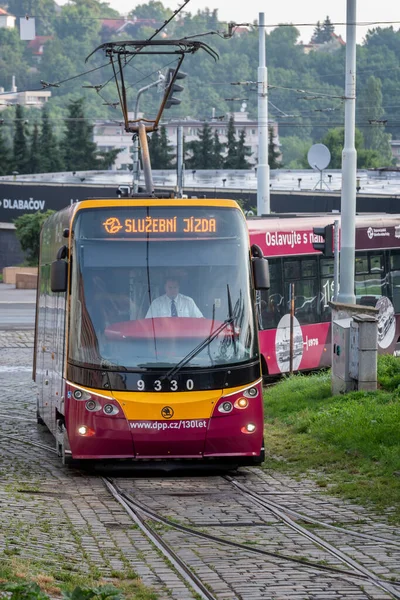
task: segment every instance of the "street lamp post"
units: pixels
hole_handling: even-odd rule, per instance
[[[355,257],[355,231],[356,197],[357,153],[355,147],[355,120],[356,98],[356,0],[347,0],[346,45],[346,73],[345,96],[345,137],[342,158],[342,183],[341,206],[341,239],[340,262],[340,285],[338,297],[339,302],[351,304],[356,304],[354,287]]]

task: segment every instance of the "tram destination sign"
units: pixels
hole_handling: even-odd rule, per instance
[[[237,210],[233,208],[223,208],[208,206],[186,206],[178,207],[142,206],[125,208],[120,206],[112,208],[85,209],[79,212],[78,236],[88,239],[92,238],[115,239],[129,239],[168,238],[227,237],[232,238],[239,234],[238,225],[240,221],[244,227],[244,222]]]

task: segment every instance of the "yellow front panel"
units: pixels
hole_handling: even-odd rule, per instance
[[[173,419],[205,419],[210,418],[215,404],[221,396],[221,390],[214,390],[210,391],[199,391],[170,393],[144,392],[124,392],[114,391],[113,395],[121,406],[127,419],[130,420],[163,420],[162,409],[167,406],[173,409]]]

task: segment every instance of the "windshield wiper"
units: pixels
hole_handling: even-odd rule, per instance
[[[228,283],[227,285],[228,308],[228,312],[229,318],[233,325],[232,330],[232,336],[234,352],[235,356],[237,356],[237,347],[235,329],[235,319],[233,313],[232,307],[232,303],[229,285]]]
[[[168,380],[179,372],[190,360],[196,356],[208,345],[216,338],[221,331],[229,325],[233,323],[233,317],[227,319],[213,332],[206,338],[196,347],[191,351],[174,367],[164,376],[160,379],[164,380],[166,379]]]

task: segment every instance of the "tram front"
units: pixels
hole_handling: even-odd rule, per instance
[[[200,200],[153,200],[85,201],[78,206],[73,219],[70,236],[71,274],[68,354],[67,358],[66,429],[73,458],[123,458],[136,459],[197,458],[234,458],[236,463],[252,464],[263,459],[263,430],[262,393],[257,328],[255,316],[254,262],[258,261],[256,279],[266,286],[266,262],[251,256],[246,222],[238,205],[234,201]]]

